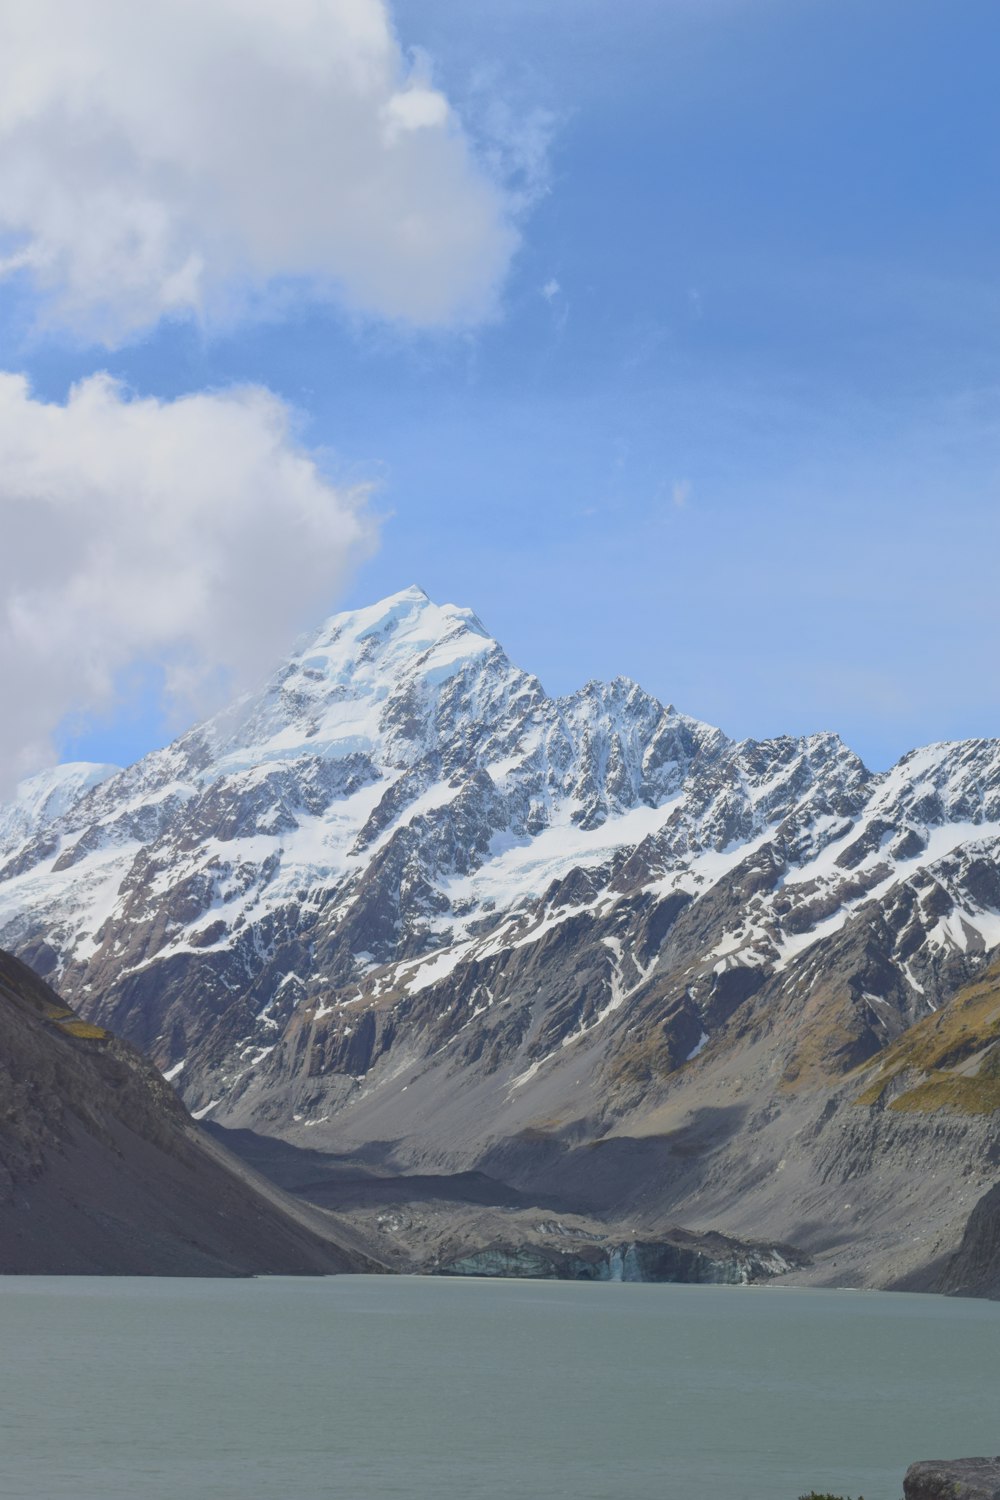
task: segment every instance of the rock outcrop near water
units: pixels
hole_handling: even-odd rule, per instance
[[[88,1020],[115,1030],[151,1056],[199,1116],[411,1174],[483,1172],[537,1201],[558,1192],[568,1210],[605,1216],[651,1243],[674,1225],[799,1246],[813,1255],[812,1278],[855,1285],[933,1284],[979,1197],[1000,1178],[1000,741],[933,744],[874,774],[832,733],[737,742],[620,679],[556,699],[510,660],[473,614],[408,590],[367,609],[332,617],[261,690],[129,768],[68,767],[32,780],[0,818],[0,940],[51,979]]]
[[[992,1188],[978,1201],[969,1217],[960,1246],[943,1271],[937,1289],[952,1295],[1000,1298],[1000,1184]]]
[[[1000,1500],[1000,1458],[971,1458],[947,1461],[924,1461],[911,1466],[904,1479],[904,1500]]]
[[[0,1274],[244,1275],[261,1273],[312,1274],[368,1268],[364,1257],[337,1244],[332,1221],[287,1199],[196,1127],[170,1087],[132,1048],[81,1018],[16,958],[0,952]]]

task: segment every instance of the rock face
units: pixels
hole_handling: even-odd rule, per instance
[[[954,1295],[1000,1298],[1000,1183],[981,1197],[969,1217],[959,1248],[942,1273],[937,1290]]]
[[[0,955],[0,1273],[77,1274],[243,1275],[266,1272],[314,1274],[365,1267],[364,1258],[340,1246],[320,1214],[308,1212],[253,1175],[193,1124],[168,1084],[129,1047],[79,1017],[16,958]]]
[[[909,1468],[904,1480],[904,1500],[1000,1500],[1000,1458],[974,1458],[948,1461],[931,1461],[916,1463]]]
[[[920,1064],[883,1066],[892,1049],[984,974],[1000,941],[1000,741],[931,745],[875,776],[832,734],[743,743],[661,704],[624,678],[556,700],[509,660],[470,610],[436,606],[414,588],[370,608],[332,618],[260,692],[120,773],[78,768],[79,796],[45,775],[23,789],[0,842],[0,939],[53,980],[88,1019],[115,1029],[149,1053],[199,1115],[322,1147],[390,1151],[399,1170],[486,1170],[535,1191],[558,1175],[575,1183],[586,1209],[626,1208],[653,1231],[679,1221],[833,1250],[863,1239],[879,1251],[848,1274],[883,1284],[954,1248],[972,1202],[998,1175],[992,1113],[965,1108],[975,1089],[952,1081],[903,1120],[894,1103],[923,1082]],[[934,1185],[958,1174],[963,1191],[947,1206]],[[964,1079],[994,1066],[984,1052],[963,1059]]]

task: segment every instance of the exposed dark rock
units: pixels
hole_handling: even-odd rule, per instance
[[[960,1246],[943,1271],[936,1290],[954,1295],[1000,1298],[1000,1182],[980,1198],[970,1214]]]
[[[236,1276],[262,1273],[311,1274],[370,1268],[367,1257],[338,1243],[335,1223],[289,1199],[226,1152],[195,1125],[168,1084],[132,1048],[81,1019],[21,962],[0,952],[0,1273]]]
[[[972,1458],[946,1461],[935,1460],[916,1463],[910,1466],[904,1479],[904,1500],[1000,1500],[1000,1458]]]

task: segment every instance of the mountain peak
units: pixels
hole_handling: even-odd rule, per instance
[[[242,705],[238,721],[225,713],[217,717],[212,736],[220,753],[213,775],[255,763],[286,760],[307,752],[335,759],[354,754],[386,754],[393,764],[407,761],[436,743],[437,703],[458,678],[479,673],[482,664],[493,662],[498,678],[518,674],[470,608],[435,604],[422,589],[412,586],[371,605],[329,616],[315,636],[306,640],[260,694]]]
[[[318,634],[302,654],[339,645],[341,649],[357,646],[367,660],[384,647],[418,653],[439,640],[452,636],[463,629],[486,639],[490,639],[486,630],[472,610],[452,604],[437,605],[419,586],[414,585],[369,606],[332,615],[325,621]]]

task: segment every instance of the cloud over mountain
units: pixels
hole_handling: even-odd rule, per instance
[[[0,373],[0,501],[5,563],[0,590],[0,673],[6,691],[0,733],[0,782],[6,792],[15,776],[51,757],[51,736],[64,716],[111,706],[117,677],[134,664],[166,663],[166,695],[181,706],[196,700],[216,678],[251,681],[266,661],[284,651],[295,629],[324,608],[374,542],[375,526],[365,509],[366,491],[334,487],[293,440],[290,410],[270,392],[253,387],[168,400],[132,399],[107,376],[93,376],[73,389],[65,406],[34,399],[24,378]]]
[[[433,86],[425,61],[404,56],[382,0],[131,0],[10,0],[0,17],[0,274],[25,273],[44,294],[48,322],[113,345],[167,315],[230,316],[271,285],[305,284],[313,294],[336,299],[353,312],[424,326],[465,326],[489,316],[518,238],[510,218],[514,202],[481,164],[444,94]]]

